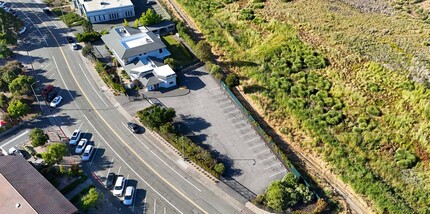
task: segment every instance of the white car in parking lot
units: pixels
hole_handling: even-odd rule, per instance
[[[19,30],[18,34],[21,35],[25,33],[27,29],[25,26]]]
[[[81,131],[78,129],[76,129],[73,133],[71,137],[70,136],[69,144],[72,145],[76,145],[80,139],[81,137]]]
[[[135,188],[132,186],[128,186],[125,191],[123,203],[124,205],[129,206],[133,204],[133,200],[135,192]]]
[[[87,144],[88,140],[84,138],[82,138],[79,142],[75,150],[75,153],[80,154],[82,153]]]
[[[122,196],[125,185],[126,179],[125,180],[124,176],[120,175],[116,177],[118,178],[117,179],[114,186],[113,195],[116,196]]]
[[[85,149],[82,155],[82,161],[89,161],[94,151],[94,147],[91,145],[87,145],[85,148]]]
[[[58,96],[56,97],[51,101],[50,106],[54,108],[58,106],[61,102],[63,98],[61,97],[63,96]]]

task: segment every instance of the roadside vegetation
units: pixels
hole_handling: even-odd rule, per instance
[[[179,151],[184,153],[185,157],[188,158],[211,174],[217,178],[223,174],[225,170],[223,163],[218,163],[216,159],[211,155],[210,151],[205,150],[200,146],[194,143],[187,137],[182,135],[176,131],[173,123],[173,119],[176,115],[176,114],[173,108],[166,108],[155,105],[149,107],[137,112],[137,116],[144,125],[156,131],[173,146]]]
[[[429,162],[430,147],[428,142],[430,122],[429,99],[430,92],[425,86],[429,79],[428,46],[430,29],[427,24],[402,16],[391,16],[375,13],[362,13],[338,1],[296,1],[286,3],[275,0],[262,2],[254,1],[195,1],[177,0],[194,19],[205,36],[213,51],[218,56],[222,66],[240,77],[239,89],[277,133],[293,144],[313,151],[329,163],[335,173],[354,188],[358,194],[366,195],[377,213],[430,213],[430,185],[425,181],[430,179]]]
[[[22,21],[11,14],[6,12],[2,9],[0,9],[0,26],[2,30],[0,33],[0,59],[6,59],[14,54],[13,53],[10,49],[9,46],[16,45],[18,36],[17,32],[23,27],[23,23]]]
[[[185,66],[193,62],[194,58],[185,46],[181,43],[176,40],[173,35],[168,35],[170,36],[166,36],[162,37],[163,42],[166,46],[168,50],[171,54],[171,58],[168,58],[167,62],[168,63],[164,62],[174,69],[176,69],[180,66]]]
[[[26,76],[26,71],[21,63],[17,61],[10,61],[5,65],[0,68],[0,108],[2,111],[2,119],[7,125],[0,127],[0,132],[4,131],[9,128],[18,123],[28,114],[30,113],[30,105],[33,101],[34,97],[32,93],[32,86],[35,82],[35,79],[31,76]]]

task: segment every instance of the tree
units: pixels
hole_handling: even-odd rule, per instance
[[[196,46],[196,53],[199,58],[203,61],[210,61],[211,57],[211,49],[210,44],[203,40],[201,41],[199,41]]]
[[[34,128],[29,136],[29,138],[31,141],[32,146],[35,147],[43,145],[49,140],[49,136],[42,131],[44,130],[37,128]]]
[[[84,20],[82,23],[82,25],[84,33],[87,33],[95,31],[93,30],[93,26],[91,22],[87,20]]]
[[[162,21],[163,20],[162,16],[156,13],[155,12],[153,9],[149,9],[144,13],[142,13],[142,15],[139,20],[140,24],[144,26],[145,26],[158,23]]]
[[[0,10],[0,43],[6,45],[11,45],[16,44],[17,38],[18,36],[16,32],[23,26],[23,22],[18,18],[15,17],[11,14],[4,11],[6,10]],[[2,48],[4,52],[4,49]]]
[[[223,175],[225,171],[225,167],[223,163],[217,163],[214,168],[215,172],[216,172],[220,175]]]
[[[17,118],[28,114],[29,110],[30,110],[27,104],[23,103],[19,100],[12,100],[9,105],[7,109],[7,111],[12,118]]]
[[[17,78],[18,76],[22,71],[20,68],[14,67],[13,69],[4,71],[2,74],[1,79],[8,84],[10,84],[13,80]]]
[[[166,58],[164,61],[164,64],[166,64],[170,66],[173,70],[175,70],[179,67],[179,63],[174,59],[169,57],[170,58]]]
[[[142,123],[147,124],[150,128],[154,128],[158,129],[161,126],[167,123],[172,122],[174,117],[175,117],[175,112],[173,108],[168,108],[162,107],[155,105],[154,105],[138,112],[137,114],[140,119]]]
[[[300,202],[306,203],[312,200],[313,195],[311,191],[310,191],[308,187],[298,182],[298,180],[293,173],[288,173],[283,180],[279,181],[273,181],[269,186],[265,194],[265,201],[267,201],[267,206],[273,209],[277,212],[281,212],[285,210],[289,207],[293,206]]]
[[[230,88],[234,87],[239,85],[239,78],[235,73],[231,73],[229,74],[228,74],[225,80],[227,86]]]
[[[83,210],[86,211],[91,208],[96,206],[99,198],[99,194],[96,190],[95,188],[91,188],[87,194],[81,198],[82,206]]]
[[[82,49],[82,55],[85,57],[87,57],[93,54],[93,48],[92,44],[88,42],[89,43],[85,43],[85,45]]]
[[[4,108],[8,106],[9,99],[4,93],[0,93],[0,108]]]
[[[35,81],[33,77],[32,76],[18,75],[18,77],[13,80],[9,85],[9,88],[10,92],[15,93],[21,95],[28,94],[31,90],[31,86]]]
[[[134,28],[138,28],[139,26],[139,21],[137,18],[134,22],[132,27]]]
[[[47,152],[42,153],[42,157],[45,161],[47,164],[52,165],[56,163],[59,163],[67,153],[67,147],[65,144],[61,143],[56,143],[49,145],[47,148]]]
[[[123,26],[129,26],[129,22],[125,19],[124,18]]]

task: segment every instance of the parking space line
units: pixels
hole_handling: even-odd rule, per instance
[[[240,135],[241,138],[246,138],[246,136],[254,135],[257,136],[259,135],[254,131],[250,131],[252,132],[247,132],[244,134]]]
[[[156,214],[156,198],[154,198],[154,214]]]
[[[114,160],[114,158],[112,158],[112,160],[108,169],[108,174],[107,172],[106,178],[107,178],[109,174],[113,164]]]
[[[92,164],[94,159],[99,148],[100,144],[100,142],[97,146],[97,148],[95,150],[94,155],[93,153],[92,158],[90,164],[91,166]]]
[[[253,155],[256,156],[257,156],[264,153],[269,152],[270,152],[270,149],[266,149],[268,150],[265,150],[256,154]]]
[[[106,144],[115,154],[129,169],[135,173],[137,177],[138,177],[151,189],[158,195],[162,198],[172,207],[180,213],[184,213],[181,211],[176,207],[168,200],[162,195],[153,187],[145,180],[120,156],[112,147],[103,137],[94,126],[90,121],[86,115],[84,113],[83,117],[84,116],[90,125],[100,137]],[[204,209],[199,208],[202,210]],[[148,164],[147,166],[149,166]]]
[[[117,175],[120,175],[121,166],[120,164]]]
[[[283,173],[287,171],[286,169],[283,170],[269,176],[269,178],[270,178],[279,174]]]
[[[258,161],[258,163],[262,163],[266,161],[271,160],[271,159],[276,160],[276,157],[275,156],[271,156],[271,157]]]
[[[55,75],[55,73],[54,73],[47,78],[49,79]]]
[[[266,170],[276,166],[280,166],[282,164],[279,163],[277,163],[275,164],[265,168],[264,170]]]
[[[78,128],[80,130],[83,124],[83,121]]]
[[[249,148],[251,150],[261,146],[266,146],[266,144],[265,143],[262,143],[258,144]]]
[[[133,136],[147,149],[156,157],[180,177],[196,189],[200,192],[202,191],[194,185],[188,180],[175,170],[163,160],[156,154],[146,145],[135,135],[131,132],[132,131],[125,125],[127,124],[122,123],[128,131],[132,133]],[[145,135],[143,136],[146,137],[148,141],[150,141]]]
[[[245,142],[247,144],[248,144],[255,141],[256,140],[261,140],[261,139],[258,135],[258,137],[252,139]]]
[[[23,13],[26,17],[33,25],[39,33],[45,42],[47,47],[48,45],[49,47],[49,45],[44,37],[44,36],[39,29],[39,28],[28,16],[24,13]],[[32,11],[31,7],[30,10]]]

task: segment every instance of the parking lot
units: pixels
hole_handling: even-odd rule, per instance
[[[164,105],[175,109],[177,116],[176,120],[185,126],[188,132],[187,135],[194,141],[212,149],[227,166],[228,169],[225,177],[238,183],[238,185],[246,188],[257,194],[262,193],[267,187],[271,181],[280,179],[286,174],[286,170],[281,163],[270,150],[248,121],[241,111],[220,86],[215,79],[205,72],[203,67],[179,75],[179,82],[190,90],[189,94],[183,96],[171,97],[163,97],[161,96],[157,99]],[[124,103],[123,106],[131,115],[135,115],[136,112],[150,105],[147,101],[143,101],[132,102]]]

